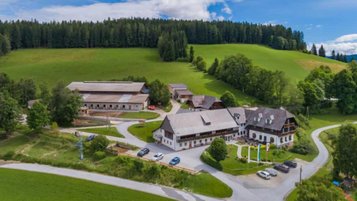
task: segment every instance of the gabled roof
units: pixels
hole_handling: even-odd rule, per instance
[[[202,95],[196,95],[191,98],[191,99],[193,106],[196,108],[210,109],[214,103],[219,102],[221,102],[222,101],[216,98],[217,97]]]
[[[88,103],[143,103],[148,99],[149,95],[147,94],[137,94],[135,95],[129,94],[84,94],[82,96],[83,102]]]
[[[174,83],[172,84],[168,84],[169,87],[173,89],[187,89],[187,86],[185,84],[179,83],[175,83],[177,84]]]
[[[240,124],[246,123],[246,119],[245,108],[241,107],[235,107],[233,108],[227,108],[230,113],[237,123]]]
[[[227,109],[220,109],[218,110],[211,110],[196,112],[167,115],[162,124],[161,128],[172,133],[175,133],[175,135],[179,136],[197,133],[210,132],[210,131],[226,129],[238,127],[236,123],[230,114]]]
[[[67,88],[73,91],[77,90],[80,92],[107,92],[105,93],[111,92],[115,92],[113,93],[119,92],[123,93],[124,92],[135,92],[139,93],[143,88],[145,83],[143,82],[120,81],[107,82],[101,81],[89,81],[87,82],[73,82],[68,85]]]
[[[274,109],[270,108],[261,107],[259,108],[246,108],[245,111],[248,126],[254,126],[263,128],[267,129],[271,129],[276,131],[280,131],[288,118],[294,118],[295,116],[286,110],[282,108],[278,109]]]
[[[190,91],[186,89],[181,90],[181,89],[177,90],[176,91],[177,95],[181,96],[184,95],[192,95],[194,94]]]

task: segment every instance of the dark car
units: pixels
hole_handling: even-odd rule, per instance
[[[297,163],[294,161],[293,161],[288,160],[284,162],[284,166],[285,165],[292,168],[296,168],[297,167]]]
[[[276,164],[275,166],[274,164],[274,169],[275,169],[284,173],[288,173],[290,168],[287,166],[283,164]]]
[[[147,148],[144,148],[140,150],[137,154],[137,156],[142,157],[150,152],[151,151]]]
[[[87,141],[91,141],[97,136],[93,135],[91,135],[87,137],[86,140]]]
[[[178,165],[176,164],[180,163],[180,158],[179,157],[175,157],[168,163],[171,165]]]

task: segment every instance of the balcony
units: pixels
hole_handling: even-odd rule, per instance
[[[233,131],[225,131],[221,132],[218,132],[209,134],[201,135],[193,137],[185,138],[181,139],[177,139],[177,141],[178,143],[185,142],[193,140],[197,140],[207,138],[213,137],[226,135],[236,133]]]

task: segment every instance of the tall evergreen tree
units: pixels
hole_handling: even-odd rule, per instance
[[[335,50],[332,50],[331,57],[332,59],[336,60],[336,54]]]
[[[316,55],[317,55],[317,49],[315,45],[316,44],[313,44],[311,50],[310,49],[311,54]]]
[[[189,59],[187,60],[191,63],[193,62],[195,55],[194,57],[195,53],[194,55],[194,50],[193,46],[190,46],[189,55]]]
[[[219,62],[217,58],[216,57],[214,61],[208,70],[208,74],[212,75],[216,75],[215,74],[217,71],[218,65],[219,67]]]
[[[322,57],[326,57],[326,53],[324,48],[322,44],[321,47],[319,49],[319,56]]]

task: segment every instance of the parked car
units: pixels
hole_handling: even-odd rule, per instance
[[[152,160],[157,161],[158,161],[162,159],[163,159],[164,155],[163,153],[157,153],[153,156]]]
[[[284,165],[285,165],[292,168],[296,168],[297,167],[297,163],[294,161],[286,160],[288,161],[284,161]]]
[[[178,165],[176,164],[180,163],[180,158],[179,157],[175,157],[168,163],[171,165]]]
[[[86,140],[87,141],[91,141],[97,136],[95,135],[91,135],[87,137]]]
[[[278,172],[272,168],[267,168],[264,170],[270,174],[270,176],[275,176],[273,177],[277,176]]]
[[[265,171],[259,171],[258,170],[257,175],[264,179],[269,180],[271,177],[269,173]]]
[[[288,173],[290,168],[287,166],[283,164],[276,164],[275,166],[274,164],[274,169],[275,169],[284,173]]]
[[[138,157],[142,157],[150,152],[151,151],[147,148],[144,148],[140,150],[137,154]]]
[[[154,105],[149,105],[147,108],[150,110],[155,110],[156,108],[156,106]]]

